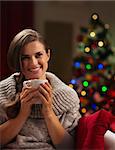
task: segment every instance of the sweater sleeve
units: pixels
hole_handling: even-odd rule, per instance
[[[67,86],[65,88],[65,86],[55,91],[53,99],[54,101],[55,108],[54,108],[57,114],[64,114],[61,117],[60,121],[64,128],[69,132],[71,131],[77,126],[78,122],[78,121],[81,117],[79,110],[80,105],[79,102],[80,102],[77,94],[73,89]]]
[[[4,109],[4,105],[10,101],[15,95],[16,91],[15,86],[15,81],[13,75],[11,75],[11,76],[1,81],[0,82],[0,124],[4,123],[7,119],[7,117],[6,113]]]

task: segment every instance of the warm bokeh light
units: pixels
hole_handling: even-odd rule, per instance
[[[99,19],[98,18],[98,16],[99,15],[96,14],[92,15],[92,18],[95,20]]]
[[[73,88],[73,85],[71,84],[69,84],[69,87]]]
[[[86,53],[90,52],[91,49],[89,47],[85,47],[85,52],[88,52]]]
[[[81,95],[84,96],[86,95],[86,91],[84,89],[82,92],[81,90]]]
[[[110,25],[109,24],[105,24],[105,28],[108,29],[110,28]]]
[[[87,109],[86,111],[86,108],[82,108],[81,111],[82,113],[86,113]]]
[[[93,37],[97,36],[96,35],[95,32],[90,32],[90,36]]]
[[[99,47],[103,47],[104,43],[103,41],[99,41],[98,44]]]

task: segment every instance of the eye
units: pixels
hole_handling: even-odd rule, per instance
[[[43,53],[39,52],[37,53],[36,53],[35,57],[38,58],[42,57],[43,55]]]
[[[31,58],[27,55],[22,55],[21,58],[21,60],[26,60]]]

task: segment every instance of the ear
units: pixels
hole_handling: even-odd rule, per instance
[[[50,49],[48,49],[47,56],[48,56],[47,59],[48,57],[47,61],[49,61],[50,57]]]

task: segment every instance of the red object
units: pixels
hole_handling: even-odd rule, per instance
[[[111,128],[112,131],[115,132],[115,115],[112,115],[110,128]]]
[[[96,49],[97,47],[97,43],[93,43],[91,46],[91,48]]]
[[[115,90],[111,89],[108,91],[108,95],[111,97],[115,98]]]
[[[92,77],[92,81],[95,82],[99,82],[100,81],[100,77],[96,75],[93,75]]]
[[[88,150],[90,149],[94,150],[92,149],[104,150],[104,135],[107,130],[108,128],[109,130],[111,119],[111,113],[105,110],[100,110],[95,113],[90,115],[91,116],[82,117],[79,122],[77,129],[76,136],[76,149],[79,150]]]

